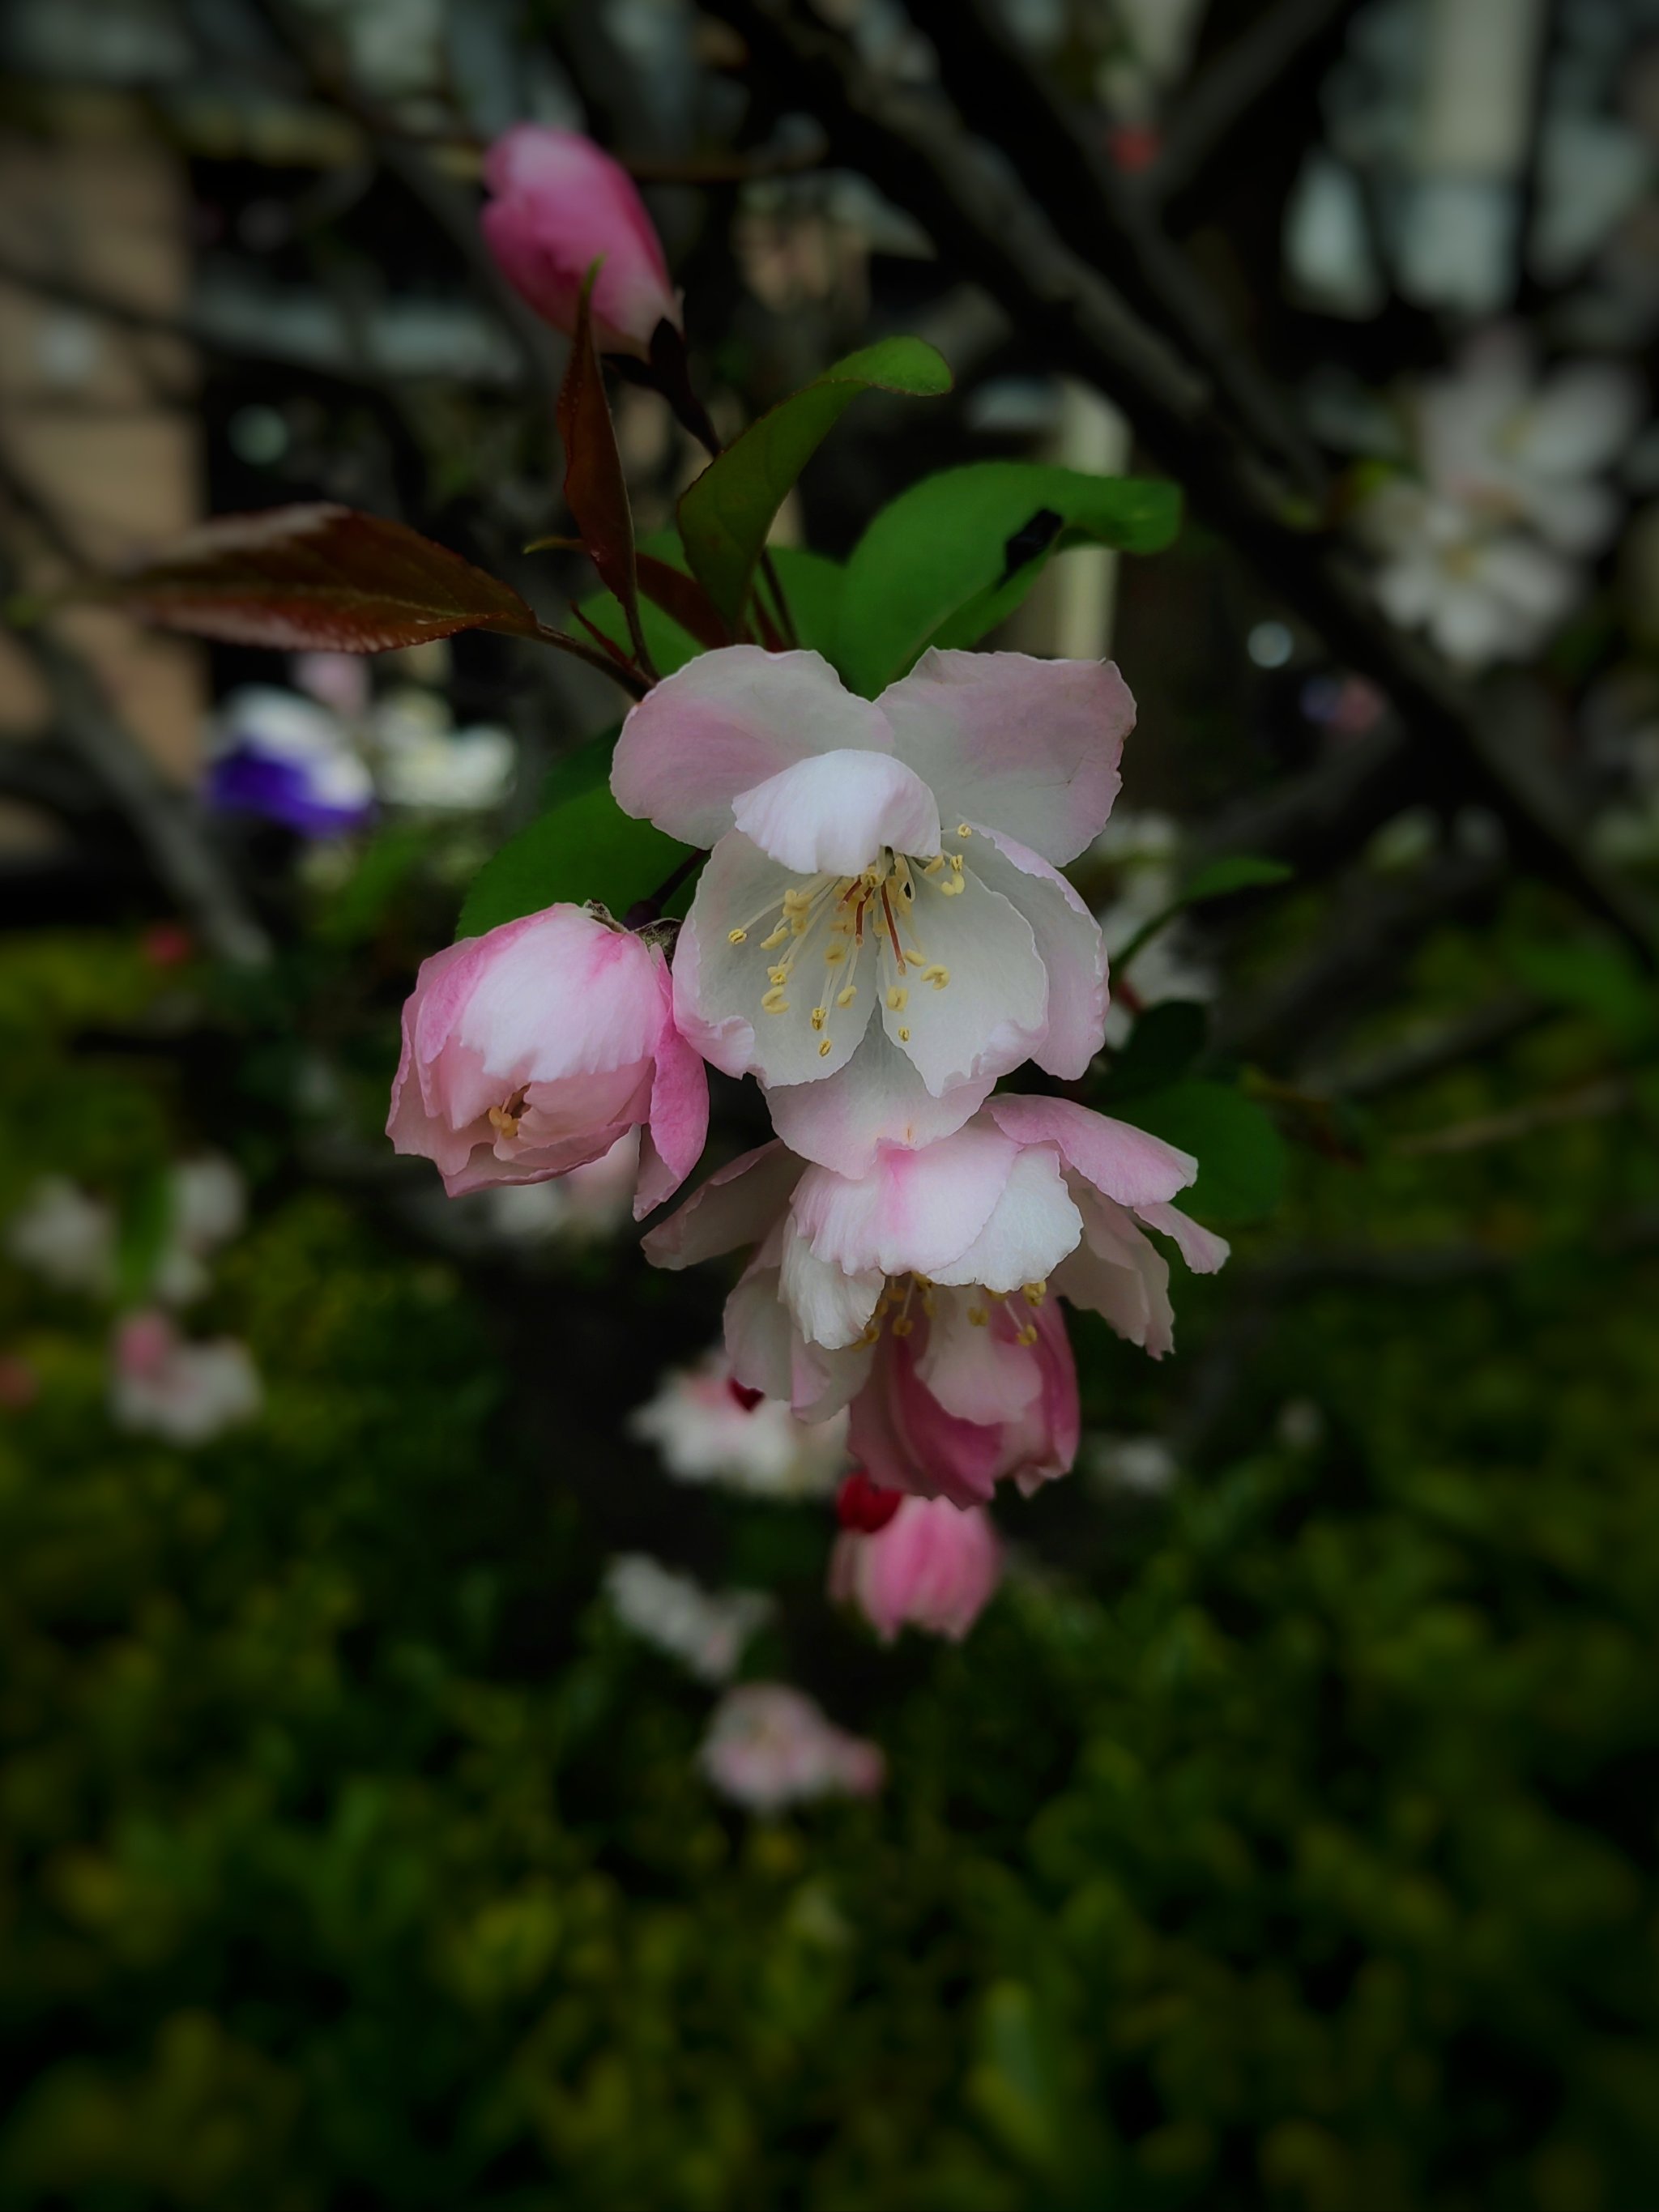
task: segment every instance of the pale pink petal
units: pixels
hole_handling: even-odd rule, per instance
[[[782,1212],[801,1170],[801,1164],[775,1141],[746,1153],[714,1172],[673,1215],[645,1235],[641,1248],[653,1265],[676,1271],[763,1239]]]
[[[1134,725],[1134,702],[1115,665],[1090,661],[1047,661],[1017,653],[929,650],[911,673],[884,691],[878,703],[893,731],[893,748],[937,793],[948,831],[957,817],[988,823],[1052,862],[1061,864],[1080,853],[1102,830],[1120,787],[1119,762],[1124,739]]]
[[[874,864],[884,848],[929,857],[939,850],[940,830],[938,805],[927,787],[910,769],[884,752],[845,750],[826,752],[798,762],[739,794],[732,805],[735,827],[781,866],[798,875],[854,876]]]
[[[1069,1165],[1099,1190],[1122,1205],[1136,1207],[1166,1201],[1197,1178],[1198,1160],[1148,1133],[1064,1099],[1004,1094],[990,1100],[985,1111],[1005,1133],[1023,1146],[1053,1144]]]
[[[1160,1358],[1172,1348],[1174,1316],[1168,1291],[1169,1264],[1123,1210],[1085,1186],[1077,1194],[1085,1224],[1085,1240],[1050,1277],[1049,1290],[1077,1307],[1100,1313],[1117,1334]]]
[[[878,1347],[868,1382],[852,1401],[848,1440],[852,1455],[878,1486],[926,1497],[945,1497],[963,1508],[989,1502],[1000,1475],[1006,1471],[1002,1431],[998,1425],[969,1423],[948,1413],[916,1376],[909,1357],[888,1336]]]
[[[1139,1206],[1135,1209],[1141,1221],[1170,1237],[1194,1273],[1208,1273],[1218,1272],[1230,1256],[1231,1247],[1227,1240],[1205,1228],[1173,1205],[1166,1203]]]
[[[992,1073],[933,1097],[904,1050],[890,1041],[881,1023],[867,1026],[856,1051],[829,1079],[808,1084],[766,1087],[768,1103],[777,1134],[796,1154],[844,1175],[859,1177],[871,1170],[881,1144],[912,1148],[934,1142],[962,1127],[981,1106],[997,1079]]]
[[[1045,1032],[1030,1054],[1041,1067],[1066,1080],[1079,1079],[1103,1045],[1108,997],[1108,957],[1098,924],[1075,888],[1036,854],[1000,832],[976,825],[970,866],[975,878],[1008,899],[1032,930],[1036,952],[1046,969],[1048,984]]]
[[[629,714],[617,744],[611,787],[623,810],[694,846],[710,847],[732,826],[732,804],[740,795],[797,763],[829,751],[851,749],[884,754],[893,750],[886,723],[872,705],[846,690],[829,663],[815,652],[768,653],[747,645],[706,652],[662,681]]]
[[[823,965],[822,950],[830,942],[827,923],[820,921],[816,938],[804,940],[796,971],[781,997],[775,995],[769,973],[789,949],[764,943],[779,920],[785,892],[799,887],[798,878],[737,831],[720,838],[704,869],[675,953],[674,971],[676,1019],[682,1032],[710,1062],[733,1076],[756,1071],[766,1083],[817,1084],[836,1073],[851,1059],[869,1021],[872,993],[862,988],[847,1009],[835,1005],[835,975]],[[811,1026],[815,1007],[826,1016],[821,1029]]]
[[[960,1642],[994,1594],[1001,1576],[1001,1545],[983,1509],[962,1510],[946,1500],[908,1497],[884,1528],[873,1534],[843,1533],[832,1555],[829,1584],[831,1596],[857,1604],[884,1641],[891,1642],[907,1624]]]
[[[707,1074],[702,1059],[675,1027],[667,970],[658,952],[663,986],[663,1012],[651,1091],[648,1121],[641,1149],[640,1175],[634,1203],[635,1218],[641,1218],[672,1196],[698,1163],[706,1140],[709,1112]]]
[[[926,1346],[916,1359],[916,1374],[949,1414],[983,1425],[1000,1424],[1019,1415],[1042,1391],[1042,1376],[1032,1348],[1019,1344],[1003,1328],[991,1328],[986,1303],[969,1293],[940,1291],[928,1324]],[[968,1318],[974,1312],[982,1316],[977,1324]]]
[[[988,1291],[1006,1293],[1046,1279],[1078,1243],[1083,1231],[1082,1218],[1068,1194],[1057,1154],[1045,1146],[1022,1151],[1012,1164],[993,1212],[979,1234],[955,1260],[944,1266],[922,1270],[944,1285],[982,1285]]]
[[[903,982],[895,981],[891,968],[882,969],[882,1024],[890,1040],[911,1060],[929,1091],[938,1096],[980,1079],[1007,1073],[1030,1057],[1046,1035],[1049,987],[1030,924],[1009,901],[969,870],[960,895],[946,896],[937,878],[916,878],[917,896],[898,929],[908,958]]]
[[[936,1276],[978,1237],[1005,1189],[1018,1155],[1016,1146],[994,1128],[973,1125],[920,1151],[884,1150],[870,1174],[856,1182],[816,1166],[805,1170],[791,1206],[798,1228],[811,1239],[816,1255],[854,1273],[874,1269],[890,1275],[915,1272]]]

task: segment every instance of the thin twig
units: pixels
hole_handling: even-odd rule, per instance
[[[1523,1138],[1546,1127],[1616,1114],[1632,1103],[1635,1093],[1629,1079],[1610,1077],[1565,1093],[1526,1102],[1508,1109],[1479,1116],[1437,1130],[1397,1138],[1392,1149],[1404,1157],[1425,1157],[1467,1152]]]
[[[1352,9],[1354,0],[1278,0],[1214,59],[1178,106],[1153,166],[1139,184],[1149,201],[1160,205],[1185,191],[1218,154],[1225,142],[1313,44]]]

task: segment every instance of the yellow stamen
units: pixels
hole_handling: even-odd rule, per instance
[[[986,1327],[988,1323],[988,1315],[983,1308],[971,1307],[967,1311],[967,1319],[970,1326],[978,1327]]]
[[[961,837],[967,840],[973,834],[970,825],[965,822],[957,823],[956,833]]]
[[[818,1051],[820,1057],[828,1057],[833,1049],[833,1041],[826,1036],[819,1044]]]
[[[908,1002],[908,990],[901,986],[890,987],[885,994],[885,1003],[889,1010],[897,1012],[904,1009]]]
[[[781,989],[775,988],[765,994],[762,1000],[763,1010],[769,1014],[781,1014],[787,1012],[789,1004]]]
[[[949,983],[950,975],[949,969],[939,963],[933,963],[923,969],[922,980],[932,984],[936,990],[943,989]]]
[[[837,994],[836,1004],[843,1008],[851,1005],[856,996],[856,987],[850,984]]]
[[[728,943],[734,946],[746,942],[748,933],[745,928],[737,927],[728,932]]]
[[[1021,1346],[1027,1347],[1036,1344],[1038,1340],[1038,1332],[1035,1327],[1028,1324],[1017,1333],[1016,1340]]]
[[[899,1042],[907,1043],[910,1041],[911,1032],[908,1027],[901,1027],[897,1033]]]
[[[827,1009],[820,1005],[811,1010],[810,1019],[811,1025],[814,1031],[822,1031],[827,1020]]]
[[[1042,1305],[1047,1295],[1047,1287],[1046,1279],[1040,1279],[1024,1284],[1023,1293],[1029,1304],[1035,1308]]]

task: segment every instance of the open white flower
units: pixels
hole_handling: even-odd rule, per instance
[[[873,703],[848,692],[821,655],[738,646],[705,653],[659,684],[628,716],[617,750],[611,784],[622,807],[689,843],[712,847],[674,960],[676,1022],[717,1067],[762,1080],[778,1133],[796,1153],[850,1175],[868,1168],[880,1143],[920,1146],[960,1128],[1003,1075],[1028,1058],[1059,1077],[1077,1079],[1102,1045],[1107,964],[1097,926],[1059,868],[1098,835],[1119,788],[1118,757],[1134,714],[1131,696],[1113,665],[934,650]]]
[[[5,1244],[9,1255],[56,1288],[106,1296],[114,1287],[117,1227],[113,1209],[66,1177],[51,1174],[33,1184],[22,1206],[6,1226]]]
[[[264,1400],[259,1378],[246,1346],[229,1338],[193,1342],[180,1337],[170,1316],[153,1309],[130,1313],[119,1322],[113,1338],[110,1401],[112,1418],[125,1430],[158,1436],[181,1447],[204,1444],[258,1415]]]

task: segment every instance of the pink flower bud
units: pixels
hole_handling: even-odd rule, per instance
[[[582,135],[525,123],[509,130],[490,147],[483,167],[485,183],[495,196],[480,217],[486,241],[506,276],[539,316],[562,331],[574,331],[585,274],[596,258],[603,258],[591,301],[594,337],[600,351],[649,357],[652,336],[661,320],[681,328],[680,304],[670,280],[660,242],[633,181],[616,161]]]
[[[945,1499],[906,1497],[891,1519],[872,1534],[847,1530],[838,1539],[830,1564],[830,1595],[856,1603],[884,1642],[891,1642],[907,1623],[958,1642],[963,1638],[999,1585],[1002,1568],[1001,1545],[987,1513],[981,1508],[960,1509]]]
[[[842,1481],[836,1502],[836,1516],[842,1529],[872,1535],[890,1522],[902,1501],[903,1492],[878,1487],[862,1470],[854,1470]]]
[[[599,1158],[631,1127],[643,1127],[636,1218],[670,1196],[696,1162],[707,1132],[708,1094],[703,1063],[675,1029],[668,968],[659,946],[589,909],[562,904],[461,941],[425,961],[404,1011],[402,1053],[386,1129],[397,1150],[432,1158],[452,1197],[492,1184],[538,1182]]]

